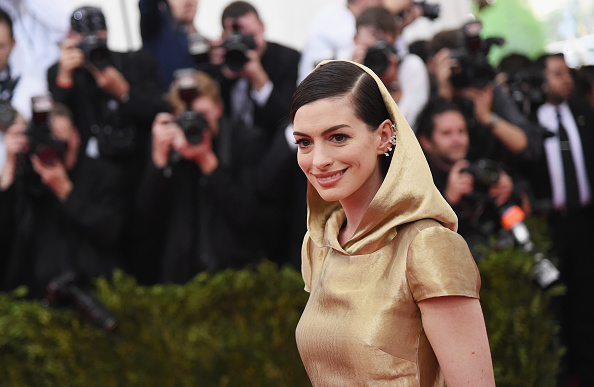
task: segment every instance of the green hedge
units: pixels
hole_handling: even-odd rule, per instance
[[[64,309],[43,308],[37,302],[18,300],[18,294],[0,296],[0,384],[14,386],[303,386],[309,383],[298,354],[294,338],[294,330],[307,299],[300,274],[290,269],[277,269],[272,263],[262,263],[256,270],[226,271],[212,276],[201,274],[184,286],[163,286],[141,287],[131,278],[117,271],[110,285],[104,280],[97,281],[97,296],[117,317],[120,326],[113,332],[107,333],[79,320],[77,312]]]
[[[44,308],[39,303],[22,299],[24,288],[9,294],[0,294],[0,385],[22,386],[310,386],[295,345],[294,330],[307,298],[300,274],[289,268],[278,268],[269,261],[254,268],[222,272],[215,275],[201,274],[184,286],[138,286],[134,279],[120,272],[115,273],[112,281],[97,280],[96,295],[117,317],[119,326],[113,333],[106,333],[81,320],[77,312],[69,309]],[[556,339],[558,329],[551,315],[549,304],[552,297],[562,291],[559,286],[544,292],[531,281],[532,258],[520,251],[492,251],[479,263],[483,284],[481,295],[490,340],[498,386],[554,386],[562,350]]]

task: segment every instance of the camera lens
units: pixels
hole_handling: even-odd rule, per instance
[[[364,65],[371,69],[374,73],[380,76],[386,71],[390,63],[390,56],[396,54],[395,48],[388,43],[384,41],[378,41],[373,47],[369,48],[366,54],[364,61]]]

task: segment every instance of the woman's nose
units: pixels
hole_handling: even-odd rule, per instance
[[[318,169],[323,169],[327,167],[332,164],[332,158],[326,147],[317,145],[319,146],[314,147],[313,154],[313,166]]]

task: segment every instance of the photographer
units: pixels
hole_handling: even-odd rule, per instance
[[[49,88],[55,100],[68,106],[73,113],[75,125],[79,128],[81,137],[81,152],[92,157],[102,157],[116,160],[129,173],[131,178],[139,175],[140,163],[144,161],[144,153],[149,140],[150,125],[157,112],[167,110],[167,105],[162,99],[163,87],[159,79],[158,67],[153,56],[146,51],[120,53],[110,51],[106,45],[108,35],[105,18],[101,10],[93,7],[83,7],[74,11],[71,20],[71,29],[67,39],[63,42],[60,60],[48,70],[48,78]]]
[[[542,157],[526,172],[532,184],[534,195],[548,210],[548,221],[551,231],[552,247],[559,258],[561,275],[567,289],[561,304],[561,327],[567,351],[563,366],[564,377],[575,377],[585,386],[594,385],[594,380],[589,359],[591,349],[594,344],[594,312],[590,305],[591,278],[594,270],[591,248],[591,241],[594,231],[594,111],[585,99],[572,99],[575,85],[571,70],[566,63],[564,54],[544,54],[534,62],[539,73],[545,80],[544,86],[545,102],[536,110],[538,122],[552,134],[544,140]]]
[[[248,126],[255,125],[265,130],[268,138],[272,138],[278,128],[284,129],[290,108],[291,98],[295,90],[297,81],[297,72],[300,54],[295,50],[285,46],[264,40],[265,26],[257,11],[250,3],[237,1],[228,5],[224,10],[222,16],[223,33],[220,40],[212,43],[211,62],[220,68],[220,84],[226,111],[231,118]]]
[[[110,276],[113,269],[119,266],[119,253],[120,235],[123,225],[123,212],[125,205],[120,191],[123,181],[121,173],[113,166],[102,160],[93,160],[79,154],[80,137],[72,121],[71,113],[63,105],[57,104],[47,113],[51,100],[39,98],[40,108],[32,123],[27,127],[20,125],[12,125],[6,134],[7,160],[0,178],[0,235],[9,235],[11,243],[6,260],[6,269],[3,273],[5,291],[21,285],[29,286],[29,296],[36,297],[43,296],[50,279],[68,270],[76,272],[85,277]]]
[[[357,19],[356,26],[355,44],[352,56],[353,61],[364,64],[377,74],[385,85],[411,126],[414,127],[418,114],[426,103],[429,96],[429,79],[426,67],[422,60],[414,54],[407,54],[403,56],[399,56],[394,46],[397,38],[397,24],[396,19],[385,7],[369,7],[362,12]]]
[[[434,78],[436,93],[439,97],[456,102],[461,108],[469,123],[470,144],[469,153],[471,157],[485,157],[504,162],[510,167],[520,161],[536,159],[540,153],[542,141],[542,129],[532,123],[520,112],[512,99],[498,86],[494,85],[495,71],[488,62],[486,55],[493,44],[502,44],[498,38],[480,39],[479,32],[482,27],[479,21],[466,24],[462,29],[443,31],[435,35],[431,43],[432,58],[428,67]]]
[[[428,104],[420,115],[417,134],[422,148],[426,155],[436,186],[457,214],[459,222],[458,232],[466,239],[476,259],[480,259],[480,250],[476,248],[481,245],[488,246],[490,236],[499,229],[500,214],[499,208],[510,201],[514,187],[511,177],[501,168],[495,169],[496,181],[492,182],[487,185],[480,183],[480,169],[471,167],[476,163],[472,163],[468,160],[469,136],[466,120],[458,106],[444,100],[437,100]]]
[[[6,161],[6,153],[4,139],[7,128],[16,122],[24,122],[24,120],[30,118],[30,100],[31,96],[37,93],[43,93],[45,89],[44,83],[32,77],[22,77],[22,68],[18,67],[14,68],[9,65],[16,42],[13,33],[13,25],[12,20],[8,13],[0,8],[0,45],[3,49],[0,50],[0,170]]]
[[[140,18],[140,30],[142,38],[143,47],[154,55],[158,62],[163,84],[168,88],[173,80],[173,72],[178,69],[194,67],[205,69],[208,63],[208,50],[210,49],[208,40],[199,33],[194,24],[199,0],[139,0]]]
[[[138,203],[141,216],[145,225],[145,231],[153,235],[143,240],[154,242],[150,259],[143,257],[142,275],[163,282],[184,283],[194,277],[198,272],[206,270],[213,271],[231,267],[238,267],[260,259],[263,246],[262,233],[258,222],[265,221],[264,209],[255,193],[255,168],[264,147],[260,133],[251,128],[233,122],[223,115],[223,104],[217,84],[203,72],[195,72],[188,81],[187,75],[173,82],[168,98],[175,114],[159,113],[153,124],[153,137],[152,160],[148,167],[139,193]],[[146,261],[157,262],[154,273],[147,273]]]

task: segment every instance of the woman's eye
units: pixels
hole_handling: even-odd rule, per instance
[[[348,138],[348,136],[343,134],[335,134],[331,136],[332,141],[333,141],[337,143],[341,143],[345,142]]]
[[[297,143],[298,148],[306,148],[311,145],[311,141],[308,140],[304,138],[302,138],[295,141],[296,145]]]

